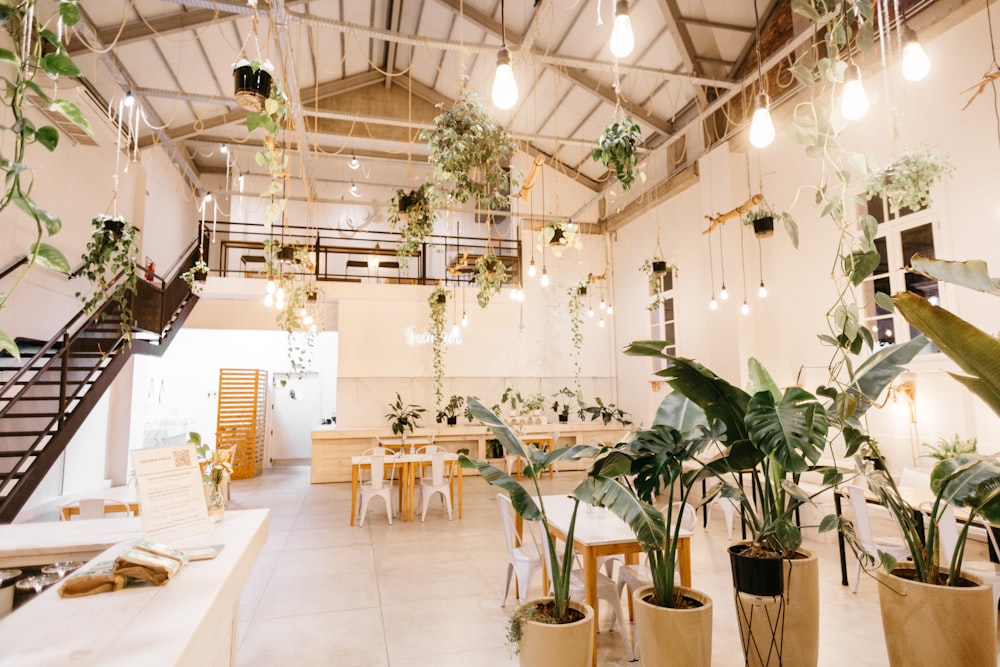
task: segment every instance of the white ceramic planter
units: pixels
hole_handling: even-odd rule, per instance
[[[521,667],[592,667],[594,646],[595,618],[592,608],[582,602],[570,601],[569,606],[584,613],[584,618],[574,623],[554,625],[524,620],[521,639],[518,644],[519,663]],[[529,607],[552,598],[539,598],[525,602],[521,607]]]

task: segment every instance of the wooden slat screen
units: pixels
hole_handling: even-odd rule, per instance
[[[265,414],[268,371],[250,369],[220,369],[218,398],[217,447],[234,447],[232,479],[251,479],[263,471],[265,428]]]

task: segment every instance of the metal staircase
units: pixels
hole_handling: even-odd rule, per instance
[[[110,299],[90,318],[80,312],[46,343],[25,344],[22,348],[20,361],[9,357],[0,358],[0,516],[0,523],[11,523],[28,500],[132,354],[162,354],[198,300],[178,276],[193,264],[198,253],[193,248],[178,265],[174,278],[168,282],[155,274],[152,281],[139,280],[133,302],[135,339],[127,341],[121,331],[121,315],[116,303]]]

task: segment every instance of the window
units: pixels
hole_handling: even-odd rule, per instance
[[[877,348],[899,342],[905,342],[920,333],[910,326],[901,315],[887,311],[875,302],[875,295],[881,293],[888,296],[903,291],[911,291],[924,297],[934,304],[938,303],[939,295],[937,282],[916,274],[906,272],[911,258],[916,252],[927,257],[935,258],[935,252],[932,215],[928,211],[913,212],[905,208],[895,216],[889,215],[886,205],[877,197],[868,202],[867,211],[878,223],[878,234],[874,241],[881,260],[874,272],[862,285],[862,296],[864,307],[863,323],[872,331]],[[936,351],[929,346],[924,352]]]
[[[650,286],[650,304],[651,338],[655,340],[662,340],[670,343],[663,349],[666,354],[676,356],[677,350],[676,344],[674,271],[668,264],[668,270],[659,277],[657,288]],[[659,358],[653,358],[653,373],[665,368],[666,360]]]

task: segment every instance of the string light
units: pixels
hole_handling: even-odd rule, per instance
[[[869,101],[861,77],[860,67],[850,62],[845,77],[845,83],[841,99],[841,113],[847,120],[858,120],[866,114],[869,108]]]
[[[134,106],[136,99],[134,94],[130,89],[127,93],[123,101],[124,106],[130,108]]]
[[[931,62],[917,39],[917,34],[909,25],[904,23],[903,28],[904,45],[902,63],[902,70],[904,78],[909,81],[915,82],[923,80],[929,73],[931,66]]]
[[[748,315],[750,311],[750,308],[747,301],[745,300],[742,305],[741,308],[741,313],[744,315]]]
[[[550,283],[549,277],[547,273],[547,269],[543,266],[542,272],[540,280],[541,287],[548,287]]]
[[[274,300],[274,296],[270,293],[266,293],[264,299],[264,305],[269,308],[273,306]]]
[[[506,46],[504,1],[501,0],[501,19],[502,45],[497,54],[497,64],[492,91],[492,100],[495,106],[501,109],[510,109],[515,105],[518,99],[518,90],[511,63],[512,58],[510,49]]]
[[[634,37],[629,16],[629,7],[628,0],[618,0],[616,4],[615,17],[611,36],[609,46],[612,53],[616,58],[624,58],[631,54],[634,48]]]
[[[757,96],[749,133],[750,144],[758,148],[765,148],[771,144],[775,137],[775,131],[769,108],[770,102],[768,95],[764,91],[764,81],[762,73],[760,46],[760,19],[756,0],[754,0],[755,24],[756,35],[755,42],[758,76],[758,84],[760,88],[760,92]]]
[[[357,170],[360,166],[360,163],[356,156],[352,156],[352,157],[348,164],[348,167],[353,170]]]
[[[276,285],[274,280],[268,280],[266,287],[266,294],[274,296],[276,289]]]
[[[759,298],[766,298],[768,294],[767,289],[763,281],[761,281],[758,292]]]
[[[466,312],[463,307],[463,314],[461,322],[462,327],[467,327],[469,322],[468,317]]]
[[[220,145],[220,153],[224,155],[228,154],[229,149],[227,144],[224,143]]]
[[[536,277],[536,267],[534,259],[533,260],[533,256],[530,261],[527,273],[530,279]]]
[[[720,292],[719,297],[720,295],[721,300],[725,301],[729,299],[729,294],[727,289],[725,285],[725,283],[723,283]]]
[[[714,292],[709,303],[709,309],[713,311],[714,311],[718,309],[718,303],[715,297]]]

